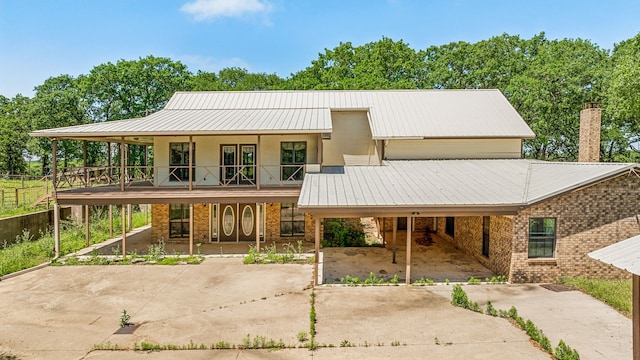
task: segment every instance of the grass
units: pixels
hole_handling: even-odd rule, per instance
[[[590,279],[583,277],[567,277],[561,279],[561,284],[569,285],[578,289],[606,303],[626,316],[631,318],[632,310],[632,281],[624,279],[620,280]]]
[[[54,241],[52,233],[48,233],[36,241],[31,241],[32,235],[27,232],[20,236],[16,244],[0,247],[0,276],[5,275],[41,264],[52,260],[54,256]],[[64,221],[61,226],[60,241],[62,256],[79,250],[86,246],[84,226],[70,222]],[[106,212],[94,212],[90,224],[90,240],[91,244],[99,243],[109,238],[109,224]],[[139,227],[144,225],[146,221],[146,214],[138,212],[133,214],[133,227]],[[121,223],[121,217],[115,215],[118,210],[114,209],[114,236],[120,235]]]

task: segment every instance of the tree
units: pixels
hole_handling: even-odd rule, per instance
[[[304,70],[292,75],[287,82],[287,88],[300,90],[309,89],[331,89],[335,90],[344,89],[415,89],[423,86],[425,70],[424,63],[424,52],[416,52],[401,40],[397,42],[384,36],[381,40],[356,47],[349,42],[341,43],[332,50],[325,49],[325,53],[320,53],[318,59],[312,61],[312,65]]]
[[[35,130],[84,124],[88,122],[87,112],[76,80],[69,75],[62,75],[47,79],[43,84],[35,88],[36,93],[29,108],[28,116],[31,122],[31,128]],[[50,158],[52,153],[51,140],[42,138],[34,138],[31,143],[29,149],[31,153],[42,159],[42,175],[49,173]],[[80,155],[80,145],[75,141],[63,140],[58,142],[58,151],[65,168],[69,166],[71,161],[78,159]]]
[[[23,174],[26,169],[26,163],[25,158],[27,147],[29,125],[25,114],[29,104],[29,98],[19,95],[11,99],[5,97],[0,95],[0,172],[10,174]]]
[[[217,73],[198,71],[198,73],[192,77],[191,81],[192,85],[192,90],[197,91],[228,91],[232,90],[243,91],[272,90],[281,89],[285,81],[275,74],[257,73],[249,73],[247,69],[234,67],[222,69]]]
[[[177,91],[191,90],[191,74],[183,64],[167,58],[150,56],[131,61],[119,60],[115,65],[110,62],[94,67],[88,75],[80,78],[83,94],[86,100],[91,120],[95,122],[139,117],[148,115],[162,108],[173,94]]]
[[[634,37],[615,45],[611,59],[611,73],[605,109],[612,118],[613,125],[611,131],[615,132],[617,141],[615,145],[619,148],[619,152],[627,155],[621,155],[615,160],[630,161],[638,161],[640,155],[640,38],[640,33]],[[629,149],[635,150],[635,155],[628,154]]]
[[[552,40],[543,40],[537,48],[535,54],[523,72],[512,77],[504,91],[513,105],[520,113],[537,136],[533,139],[525,141],[525,153],[527,157],[545,160],[556,160],[575,161],[577,157],[579,130],[579,114],[584,102],[602,102],[603,94],[604,72],[606,66],[607,52],[587,40],[577,39]]]

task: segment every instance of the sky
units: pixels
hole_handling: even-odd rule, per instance
[[[242,67],[251,72],[275,74],[285,78],[307,67],[326,49],[332,49],[342,42],[351,42],[355,47],[379,40],[384,36],[397,41],[402,40],[416,50],[458,41],[477,42],[505,33],[529,38],[544,31],[548,39],[578,38],[587,39],[605,49],[613,49],[615,44],[632,37],[640,32],[640,0],[298,0],[0,0],[0,94],[10,98],[18,94],[31,97],[35,88],[48,78],[66,74],[76,77],[103,63],[138,59],[148,56],[165,57],[184,63],[191,72],[203,71],[216,72],[225,67]]]

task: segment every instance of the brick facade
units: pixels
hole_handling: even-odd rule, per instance
[[[267,203],[265,207],[266,216],[264,233],[265,235],[265,241],[298,241],[296,240],[314,241],[314,218],[309,214],[305,213],[305,235],[296,237],[280,235],[280,203]],[[175,241],[188,240],[188,238],[169,238],[169,204],[154,204],[152,207],[152,226],[151,231],[152,241],[167,240]],[[194,242],[208,242],[209,236],[209,204],[202,204],[198,203],[194,205]]]
[[[490,216],[489,249],[489,257],[482,255],[483,227],[483,216],[477,216],[475,217],[455,217],[454,237],[452,237],[445,233],[445,218],[438,218],[437,223],[438,227],[437,231],[439,236],[448,241],[457,248],[469,255],[496,274],[507,276],[510,270],[511,253],[513,236],[513,218],[509,216]]]
[[[640,225],[635,218],[640,214],[640,178],[634,174],[626,174],[575,192],[568,193],[522,210],[514,218],[514,241],[509,280],[515,282],[555,282],[562,276],[578,276],[616,278],[630,276],[626,272],[587,257],[588,253],[636,235],[640,234]],[[528,226],[530,217],[556,217],[556,242],[554,259],[528,259]]]
[[[506,276],[510,282],[519,283],[556,282],[563,276],[579,276],[613,278],[630,277],[628,273],[589,258],[588,253],[636,235],[640,234],[640,225],[636,219],[640,214],[640,178],[634,174],[628,174],[611,179],[575,192],[565,194],[542,202],[522,210],[515,216],[490,216],[490,241],[488,258],[482,255],[482,217],[456,217],[454,237],[445,234],[445,218],[437,218],[438,235],[478,261],[497,274]],[[551,217],[556,218],[556,233],[555,254],[553,258],[528,258],[528,248],[529,218],[539,218]]]

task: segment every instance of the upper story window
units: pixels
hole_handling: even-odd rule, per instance
[[[553,258],[556,238],[556,218],[529,218],[528,258]]]
[[[189,181],[189,142],[182,142],[180,143],[170,143],[170,153],[169,157],[170,173],[170,181]],[[193,152],[192,157],[192,178],[195,174],[195,143],[192,143]]]
[[[303,180],[304,174],[304,165],[306,164],[307,156],[307,142],[281,142],[281,180],[285,181],[290,180]]]

